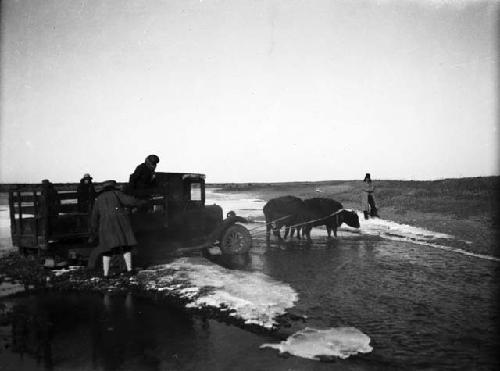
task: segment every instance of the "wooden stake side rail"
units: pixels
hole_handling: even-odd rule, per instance
[[[34,248],[39,254],[41,250],[46,250],[53,241],[64,243],[68,240],[86,240],[90,232],[90,216],[93,199],[89,204],[89,209],[83,213],[79,208],[77,187],[80,183],[68,183],[60,184],[43,183],[39,184],[24,184],[12,185],[8,187],[11,236],[14,245],[18,247],[21,253]],[[166,189],[163,189],[161,193],[154,196],[149,200],[154,208],[159,207],[163,214],[167,216],[168,200]],[[95,188],[99,189],[99,183],[94,183]]]
[[[47,184],[22,184],[10,187],[9,192],[9,206],[11,230],[12,243],[23,253],[26,249],[36,249],[38,253],[49,246],[49,242],[64,239],[86,238],[89,234],[89,216],[90,210],[83,212],[78,208],[78,196],[76,189],[79,183],[63,184],[53,184],[55,190],[50,193]]]
[[[35,190],[40,191],[42,187],[42,183],[21,183],[19,184],[12,184],[2,185],[2,191],[9,192],[9,191],[32,192]],[[76,191],[77,187],[80,183],[52,183],[52,184],[58,192],[72,191]],[[97,189],[103,183],[93,183],[94,187]],[[120,188],[127,183],[122,182],[118,182],[117,184]]]

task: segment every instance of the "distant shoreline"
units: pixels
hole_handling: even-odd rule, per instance
[[[255,188],[273,187],[294,186],[321,185],[344,184],[361,181],[361,179],[353,179],[351,180],[331,180],[309,181],[270,182],[224,182],[206,183],[206,188],[221,188],[225,190],[243,190]],[[415,183],[419,184],[452,181],[467,181],[483,179],[500,182],[500,175],[494,176],[465,177],[455,178],[446,178],[431,180],[409,180],[387,179],[374,179],[374,182],[382,182],[386,183],[393,182],[401,182],[405,184]],[[27,187],[31,187],[37,185],[41,185],[41,182],[37,183],[0,183],[0,192],[7,192],[12,189]],[[78,182],[57,182],[53,184],[62,188],[66,187],[70,188],[78,184]],[[118,182],[118,185],[126,184],[126,182]],[[99,184],[103,182],[95,182],[95,184]]]

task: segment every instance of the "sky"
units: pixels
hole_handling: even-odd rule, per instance
[[[1,0],[0,183],[37,182],[47,178],[55,182],[76,182],[88,171],[97,182],[112,178],[122,182],[149,153],[161,157],[156,171],[206,173],[208,182],[262,182],[361,179],[369,171],[374,179],[427,179],[499,175],[499,64],[500,1],[402,0],[91,0],[79,1],[49,0]]]

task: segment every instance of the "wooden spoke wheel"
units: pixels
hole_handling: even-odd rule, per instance
[[[224,254],[243,254],[248,252],[252,245],[252,238],[250,232],[243,225],[235,224],[226,229],[226,230],[223,234],[221,241],[221,252]]]

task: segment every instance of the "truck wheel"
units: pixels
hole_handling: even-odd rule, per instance
[[[222,254],[243,254],[248,252],[252,245],[252,238],[249,231],[243,226],[238,224],[234,224],[225,230],[222,237],[220,246]]]

